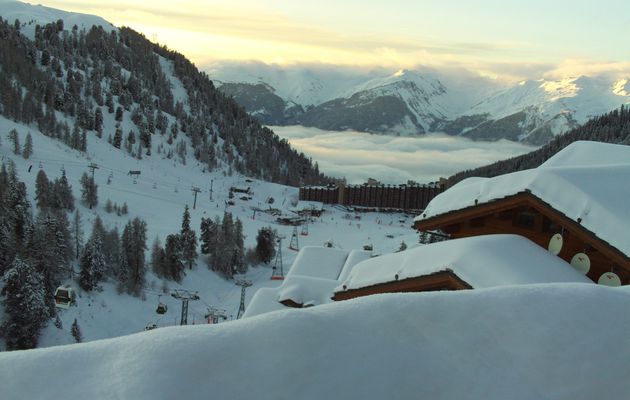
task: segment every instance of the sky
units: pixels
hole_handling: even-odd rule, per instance
[[[353,131],[328,131],[300,126],[275,126],[271,128],[282,138],[286,138],[293,147],[317,161],[321,171],[328,175],[336,177],[345,177],[350,184],[358,184],[366,182],[369,177],[388,184],[397,184],[411,180],[421,183],[433,182],[463,170],[489,164],[499,160],[530,152],[536,148],[505,140],[490,142],[476,142],[466,138],[441,134],[430,134],[417,137],[399,137],[387,135],[377,135]]]
[[[126,1],[76,0],[43,0],[40,4],[65,10],[99,15],[118,26],[129,26],[191,58],[200,67],[218,61],[251,60],[288,65],[299,63],[318,63],[355,66],[408,68],[420,65],[435,66],[463,67],[494,78],[519,79],[602,73],[624,74],[630,71],[630,55],[627,42],[630,24],[630,3],[626,0],[532,0],[525,2],[490,0],[467,1],[461,0],[334,0],[239,0]]]

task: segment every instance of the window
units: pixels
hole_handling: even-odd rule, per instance
[[[515,225],[517,226],[530,229],[534,227],[536,218],[535,214],[531,212],[522,212],[518,214]]]

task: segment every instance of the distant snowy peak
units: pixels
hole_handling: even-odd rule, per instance
[[[0,16],[5,20],[11,22],[19,20],[22,27],[22,33],[32,38],[34,37],[35,25],[43,25],[60,20],[64,20],[64,29],[71,29],[75,25],[80,29],[90,29],[93,25],[100,26],[107,31],[111,31],[117,28],[103,18],[93,15],[65,11],[44,6],[40,4],[36,5],[12,0],[0,0]]]
[[[524,81],[514,86],[489,97],[469,110],[466,114],[478,114],[487,113],[496,118],[501,118],[523,110],[530,107],[535,107],[542,113],[549,115],[556,115],[565,111],[575,112],[577,121],[583,123],[587,118],[604,113],[630,101],[630,94],[626,90],[628,81],[624,79],[616,81],[606,78],[581,76],[576,78],[567,78],[559,80],[534,80]]]
[[[338,97],[348,89],[367,80],[370,76],[359,71],[351,70],[335,71],[317,70],[313,68],[293,68],[254,62],[237,63],[233,62],[217,62],[205,68],[212,79],[224,83],[233,83],[253,85],[266,84],[273,88],[273,92],[287,102],[298,104],[306,108],[320,104]]]
[[[630,85],[629,80],[582,76],[555,80],[545,79],[523,81],[513,85],[507,85],[464,72],[460,76],[428,70],[400,70],[388,73],[381,71],[367,73],[359,72],[350,80],[347,70],[337,74],[329,71],[318,73],[312,70],[295,68],[282,69],[265,66],[263,72],[271,81],[259,76],[256,85],[266,84],[267,95],[261,96],[261,87],[238,86],[238,93],[230,92],[231,88],[225,90],[245,106],[248,111],[270,124],[298,124],[332,130],[351,129],[375,133],[415,135],[433,131],[441,131],[449,134],[466,136],[476,140],[491,140],[506,139],[534,144],[542,144],[598,115],[603,114],[630,102]],[[267,99],[249,107],[252,99]],[[271,112],[272,104],[281,111]],[[233,70],[230,77],[237,80]]]
[[[524,81],[488,97],[458,117],[465,118],[470,115],[486,115],[488,120],[464,133],[468,136],[479,139],[497,139],[499,135],[514,140],[525,141],[536,144],[543,144],[555,136],[586,122],[590,118],[603,114],[630,102],[630,93],[626,90],[628,86],[627,80],[616,80],[608,78],[582,76],[557,80],[532,80]]]
[[[415,71],[401,69],[393,74],[382,77],[377,77],[355,86],[345,93],[343,97],[349,97],[353,94],[362,91],[366,91],[381,88],[406,88],[413,87],[428,97],[440,95],[445,93],[446,89],[438,79],[430,78]]]

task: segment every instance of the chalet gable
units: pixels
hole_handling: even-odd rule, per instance
[[[630,185],[626,184],[630,179],[630,146],[584,142],[578,142],[566,148],[538,168],[504,175],[493,178],[474,178],[463,181],[436,197],[422,214],[415,219],[414,227],[420,231],[441,230],[456,238],[498,233],[511,233],[523,235],[546,249],[551,237],[557,233],[565,237],[564,246],[559,255],[568,261],[579,252],[586,253],[591,258],[593,268],[588,277],[595,281],[605,272],[613,271],[619,275],[623,283],[630,283],[630,237],[626,232],[630,222]]]

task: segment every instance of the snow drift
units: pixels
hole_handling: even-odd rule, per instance
[[[630,381],[626,378],[630,363],[630,316],[627,312],[630,296],[628,288],[611,288],[581,284],[549,284],[468,291],[380,295],[303,310],[281,311],[221,325],[165,328],[125,337],[82,344],[0,354],[0,377],[3,399],[97,398],[102,399],[171,399],[175,398],[270,399],[319,399],[323,398],[378,399],[453,399],[457,398],[516,399],[552,398],[562,399],[625,398],[630,397]]]

